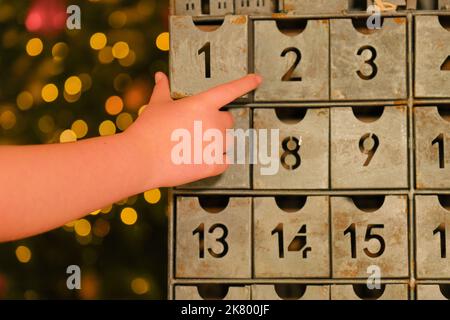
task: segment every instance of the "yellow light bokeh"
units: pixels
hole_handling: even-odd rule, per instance
[[[112,62],[114,59],[112,52],[112,48],[109,46],[107,46],[105,47],[99,51],[98,56],[99,61],[103,64],[107,64]]]
[[[52,102],[56,100],[59,94],[58,89],[55,84],[51,83],[49,83],[43,87],[41,93],[42,99],[46,102]]]
[[[107,38],[105,34],[100,32],[93,34],[90,39],[90,45],[92,49],[96,50],[100,50],[104,48],[106,46],[107,42]]]
[[[73,130],[67,129],[62,132],[59,139],[60,141],[60,143],[64,143],[77,141],[77,136]]]
[[[161,193],[159,189],[151,189],[153,190],[146,191],[144,194],[144,198],[147,202],[151,204],[155,204],[159,202],[161,198]]]
[[[116,29],[121,28],[126,24],[127,20],[127,15],[122,11],[115,11],[109,15],[108,22],[111,27]]]
[[[105,103],[105,109],[108,114],[112,115],[116,115],[120,113],[123,109],[124,105],[123,100],[118,96],[112,96],[108,98]]]
[[[62,42],[57,42],[52,48],[52,52],[53,58],[57,61],[59,61],[63,59],[68,55],[69,49],[68,45],[66,43]]]
[[[86,91],[90,89],[92,85],[92,79],[90,75],[86,73],[83,73],[79,75],[79,77],[82,83],[82,91]]]
[[[100,213],[100,209],[97,210],[92,212],[89,214],[94,216],[99,214]]]
[[[1,111],[0,112],[0,125],[3,129],[7,130],[11,129],[16,125],[17,119],[15,113],[13,112],[14,111],[9,109],[5,109]]]
[[[75,231],[79,236],[84,237],[89,235],[91,231],[91,225],[89,221],[85,219],[81,219],[75,222],[74,229]]]
[[[114,78],[113,85],[115,90],[119,92],[123,92],[132,82],[132,80],[130,76],[128,74],[124,73],[120,73]]]
[[[17,96],[16,101],[17,107],[21,110],[27,110],[31,108],[33,104],[34,100],[33,97],[31,93],[27,91],[23,91]]]
[[[127,43],[123,41],[118,41],[120,42],[115,43],[113,47],[112,48],[112,56],[118,59],[122,59],[126,57],[129,53],[129,47]]]
[[[144,111],[147,106],[148,105],[144,105],[140,107],[138,111],[138,115],[141,115],[143,111]]]
[[[119,129],[123,131],[127,129],[133,122],[133,118],[132,115],[126,112],[119,114],[116,119],[116,124]]]
[[[81,92],[82,84],[82,83],[79,77],[75,76],[72,76],[66,79],[64,87],[66,92],[70,95],[76,95]]]
[[[73,228],[75,225],[77,221],[78,220],[74,220],[74,221],[69,222],[64,225],[69,228]]]
[[[55,127],[55,123],[53,117],[49,115],[45,115],[41,117],[40,117],[38,121],[38,127],[41,132],[45,133],[49,133],[53,131]]]
[[[16,249],[15,253],[17,258],[19,262],[23,263],[27,263],[31,260],[32,254],[30,249],[26,246],[18,246]]]
[[[110,231],[110,224],[107,220],[100,218],[101,219],[97,219],[95,223],[94,222],[93,232],[95,236],[99,237],[103,237],[107,236]]]
[[[127,201],[126,202],[127,204],[131,206],[135,204],[138,198],[138,197],[136,194],[135,196],[129,197]]]
[[[120,216],[122,222],[127,225],[132,225],[136,223],[138,216],[136,210],[130,207],[125,207],[127,208],[122,209]]]
[[[169,51],[170,47],[170,36],[169,32],[164,32],[160,34],[159,34],[156,40],[156,47],[162,51]]]
[[[125,58],[121,59],[119,59],[119,64],[124,67],[128,67],[134,64],[136,60],[136,55],[134,51],[132,50],[130,50],[128,54]]]
[[[77,138],[79,139],[85,137],[88,132],[88,127],[87,123],[83,120],[81,119],[75,120],[72,124],[71,128],[74,133],[75,133]]]
[[[65,100],[70,103],[73,103],[79,100],[81,96],[81,92],[79,92],[79,93],[75,95],[72,95],[68,94],[65,90],[63,95]]]
[[[106,120],[102,122],[99,127],[99,132],[101,136],[105,136],[112,135],[116,133],[116,128],[115,123],[109,120]]]
[[[134,293],[138,295],[142,295],[148,293],[150,288],[149,284],[147,280],[143,278],[136,278],[132,280],[131,284],[131,288]]]
[[[113,206],[111,205],[110,205],[106,207],[101,209],[100,211],[104,214],[106,214],[110,212],[111,212]]]
[[[26,51],[28,55],[33,56],[38,56],[43,50],[43,42],[38,38],[33,38],[29,40],[26,45]]]

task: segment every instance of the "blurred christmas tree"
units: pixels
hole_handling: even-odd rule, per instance
[[[66,142],[101,135],[109,135],[126,129],[149,99],[153,83],[153,72],[167,70],[168,35],[167,31],[168,0],[96,0],[84,1],[42,0],[26,1],[0,0],[0,144],[33,144]],[[84,299],[119,298],[166,298],[167,224],[164,208],[165,198],[159,190],[150,190],[144,194],[129,198],[49,233],[14,243],[0,244],[0,298],[80,298]],[[69,291],[66,286],[66,268],[70,265],[80,265],[82,274],[82,290]],[[69,30],[66,26],[66,9],[68,5],[78,5],[81,10],[81,30]]]

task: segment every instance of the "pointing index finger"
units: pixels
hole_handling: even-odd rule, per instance
[[[212,107],[219,109],[224,106],[232,102],[238,98],[255,89],[260,85],[262,81],[262,77],[258,75],[254,74],[250,74],[242,78],[226,83],[213,88],[198,95],[197,94],[197,98],[202,100],[203,102]]]

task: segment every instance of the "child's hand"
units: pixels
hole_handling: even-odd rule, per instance
[[[202,146],[202,155],[205,143],[200,141],[194,142],[194,121],[202,121],[202,133],[209,129],[219,129],[225,138],[225,130],[233,127],[233,119],[230,113],[226,111],[219,111],[219,109],[258,87],[262,80],[259,75],[249,75],[243,78],[217,87],[195,96],[175,101],[171,99],[168,78],[162,73],[156,73],[155,78],[156,84],[150,102],[144,111],[132,126],[124,133],[132,146],[138,149],[138,161],[144,169],[142,174],[148,189],[155,187],[176,186],[223,173],[228,168],[224,157],[223,164],[194,164],[194,144],[199,142]],[[173,148],[180,141],[172,141],[171,136],[176,129],[187,129],[191,135],[191,164],[175,164],[171,157]],[[226,150],[224,140],[224,146],[223,150]]]

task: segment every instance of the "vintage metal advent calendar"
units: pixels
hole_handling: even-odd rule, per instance
[[[177,188],[170,191],[169,268],[169,299],[450,299],[450,0],[390,0],[398,9],[382,12],[381,29],[368,28],[366,7],[377,1],[319,0],[208,0],[172,0],[170,22],[171,45],[170,60],[171,91],[174,98],[188,96],[253,72],[261,74],[265,81],[257,90],[228,106],[235,117],[235,128],[280,129],[279,170],[276,175],[261,175],[260,164],[234,165],[223,175]],[[382,285],[372,290],[366,285],[370,277],[380,277]]]

